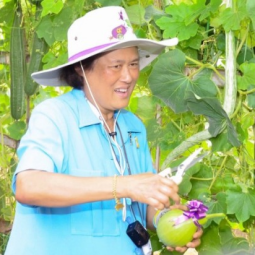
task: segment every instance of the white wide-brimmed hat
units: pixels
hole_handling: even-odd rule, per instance
[[[96,9],[87,13],[82,17],[76,20],[70,27],[67,34],[68,40],[68,62],[64,64],[51,69],[33,73],[32,77],[38,84],[49,86],[62,86],[67,85],[64,81],[60,80],[60,73],[62,68],[73,64],[88,58],[94,55],[104,52],[117,49],[137,46],[139,50],[140,60],[140,69],[142,69],[152,62],[162,51],[167,46],[174,46],[178,43],[178,39],[174,38],[162,41],[155,41],[147,39],[143,39],[137,38],[133,31],[131,24],[125,10],[122,7],[114,6],[104,7]]]

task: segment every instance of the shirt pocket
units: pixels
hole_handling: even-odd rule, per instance
[[[82,204],[76,205],[71,207],[71,233],[75,235],[101,236],[116,236],[120,235],[120,231],[121,213],[114,210],[115,202],[114,200],[106,200],[104,201],[100,201]],[[77,169],[74,171],[76,176],[91,177],[96,177],[103,176],[103,171],[98,171],[90,170],[92,171]]]

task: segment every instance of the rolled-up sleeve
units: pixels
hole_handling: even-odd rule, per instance
[[[60,116],[58,108],[53,105],[52,102],[45,102],[35,108],[31,116],[28,129],[26,133],[22,138],[17,152],[19,159],[18,165],[14,174],[12,187],[15,194],[16,178],[17,173],[30,169],[35,170],[41,170],[51,172],[60,172],[62,168],[64,156],[63,139],[63,135],[60,130],[61,125],[64,125],[59,117]]]

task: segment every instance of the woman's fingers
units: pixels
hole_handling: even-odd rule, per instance
[[[192,242],[189,242],[187,245],[187,247],[192,248],[194,248],[200,245],[201,242],[200,237],[202,236],[203,232],[202,228],[198,228],[198,229],[194,235],[193,236],[194,240],[193,238]]]
[[[175,250],[181,253],[183,253],[189,248],[194,248],[198,247],[201,243],[200,237],[202,236],[203,232],[202,228],[198,228],[198,229],[194,235],[193,236],[194,239],[185,246],[183,247],[174,247],[176,248],[171,247],[167,247],[167,248],[169,251],[173,251]]]
[[[178,192],[178,186],[172,181],[159,175],[155,174],[140,174],[138,175],[132,175],[133,180],[132,180],[130,188],[131,198],[136,201],[138,201],[149,204],[154,207],[160,209],[168,208],[170,205],[170,199],[172,199],[175,203],[179,203],[180,199]]]

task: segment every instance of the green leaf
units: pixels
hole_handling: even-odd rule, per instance
[[[240,67],[241,73],[242,71],[242,76],[237,76],[237,78],[238,88],[243,90],[247,90],[250,85],[255,85],[255,63],[243,63]]]
[[[210,227],[206,228],[201,239],[201,244],[197,249],[199,253],[199,255],[223,255],[222,251],[221,250],[221,246],[219,234],[219,229],[217,225],[211,224]]]
[[[148,22],[150,22],[154,17],[161,16],[165,15],[165,12],[154,7],[156,6],[152,5],[149,5],[149,6],[145,8],[145,14],[144,19]]]
[[[165,10],[169,17],[167,16],[161,18],[156,21],[156,23],[163,31],[164,29],[163,36],[165,38],[178,37],[180,41],[188,40],[198,34],[199,25],[197,23],[198,17],[200,21],[203,20],[209,16],[211,12],[215,12],[218,8],[221,3],[221,0],[216,0],[212,1],[207,5],[205,5],[205,0],[199,0],[190,4],[181,3],[178,5],[169,5]]]
[[[162,244],[159,240],[159,239],[156,232],[148,230],[149,231],[151,243],[153,251],[157,251],[161,250],[163,245]]]
[[[110,0],[112,1],[106,0],[98,0],[95,2],[98,2],[102,7],[107,6],[117,6],[121,5],[122,1],[123,0]]]
[[[249,16],[252,21],[253,29],[254,31],[255,29],[255,14],[254,16],[255,10],[255,1],[253,0],[247,0],[246,5],[246,9]]]
[[[200,17],[199,18],[200,22],[201,21],[209,17],[211,13],[213,13],[217,11],[218,11],[218,9],[222,2],[222,0],[212,0],[208,2],[210,3],[208,4],[207,4],[201,13]]]
[[[183,42],[182,46],[184,47],[188,47],[198,50],[200,49],[203,38],[204,39],[202,35],[202,34],[199,33],[197,34],[193,37],[192,37],[188,40]]]
[[[126,11],[130,21],[132,24],[141,25],[145,23],[145,18],[144,20],[145,13],[145,9],[140,5],[133,5],[124,9],[126,10]]]
[[[55,40],[53,32],[54,32],[52,28],[53,27],[53,23],[49,15],[44,17],[43,17],[37,28],[37,33],[39,38],[44,38],[44,39],[50,47],[55,41]]]
[[[246,46],[244,46],[240,51],[237,57],[237,61],[238,65],[240,65],[244,63],[245,62],[249,62],[250,60],[252,61],[254,55],[253,51],[254,50]]]
[[[186,25],[184,21],[176,21],[175,19],[167,17],[162,17],[157,20],[156,23],[160,28],[160,29],[164,30],[163,34],[163,38],[166,39],[176,37],[178,37],[179,41],[187,40],[192,37],[194,37],[197,33],[199,26],[197,23],[192,23],[188,25]]]
[[[228,223],[225,221],[223,221],[220,225],[219,231],[221,231],[219,233],[222,245],[222,254],[233,254],[240,255],[251,254],[247,251],[249,251],[249,246],[248,241],[244,238],[235,238],[232,233],[232,230]]]
[[[161,55],[158,60],[154,65],[151,73],[148,80],[151,89],[153,94],[157,97],[164,101],[164,103],[170,107],[177,113],[184,112],[188,110],[187,106],[185,102],[185,92],[188,90],[194,91],[200,96],[214,96],[216,93],[216,89],[214,84],[208,76],[208,73],[201,73],[194,77],[190,78],[184,73],[185,61],[185,55],[181,51],[176,49],[177,50],[170,51]]]
[[[203,114],[206,118],[209,123],[209,128],[208,130],[212,136],[212,137],[216,137],[219,134],[226,128],[227,128],[227,132],[228,140],[233,146],[240,146],[240,142],[238,140],[237,135],[233,126],[226,112],[225,112],[217,98],[208,98],[210,97],[201,98],[191,91],[187,91],[186,94],[186,99],[187,107],[195,114]]]
[[[254,126],[255,118],[255,112],[247,112],[249,113],[245,113],[242,117],[241,122],[242,125],[241,125],[243,129],[248,130],[248,128],[252,126],[253,124]]]
[[[224,152],[229,151],[232,147],[232,146],[228,140],[228,136],[226,130],[225,130],[216,137],[211,138],[210,140],[212,143],[212,151],[215,152],[219,151]]]
[[[203,165],[200,166],[200,171],[193,175],[195,176],[192,176],[196,178],[192,179],[191,177],[192,189],[189,194],[188,194],[191,199],[196,199],[202,194],[207,193],[209,192],[209,188],[212,180],[211,180],[213,176],[212,177],[212,172],[211,168],[203,164]]]
[[[255,206],[254,208],[255,200],[255,191],[250,189],[248,189],[248,193],[244,193],[233,191],[228,190],[227,193],[227,213],[230,214],[234,214],[240,222],[244,222],[250,218],[251,216],[255,216]]]
[[[227,209],[226,200],[226,194],[224,193],[218,193],[215,198],[217,199],[213,200],[206,205],[210,208],[209,209],[207,213],[207,214],[220,213],[226,213]],[[219,224],[221,222],[222,218],[214,218],[209,221],[208,222],[209,225],[211,221],[213,221],[217,224]]]
[[[138,115],[144,120],[149,118],[149,119],[154,116],[155,116],[156,112],[156,107],[155,103],[152,98],[152,97],[147,96],[143,96],[138,98],[138,103],[136,113]]]
[[[41,17],[43,17],[49,14],[58,14],[62,9],[64,5],[62,0],[53,0],[55,1],[49,0],[43,0],[41,4],[43,8],[43,10],[41,14]]]
[[[73,20],[73,11],[69,7],[65,7],[58,15],[55,16],[53,23],[54,26],[53,29],[54,36],[56,41],[62,41],[67,39],[67,32]]]
[[[187,25],[194,22],[200,14],[201,13],[205,10],[205,0],[197,0],[197,1],[190,4],[183,3],[183,2],[178,5],[169,5],[165,10],[165,12],[169,14],[171,16],[177,21],[181,21],[184,20],[186,25]]]
[[[228,32],[231,30],[239,30],[241,27],[241,22],[246,16],[247,15],[246,11],[246,7],[243,3],[237,2],[239,3],[237,8],[227,8],[221,13],[219,18],[220,20],[220,24],[222,24],[226,32]]]
[[[0,28],[2,25],[2,23],[11,24],[12,24],[12,23],[14,16],[14,11],[15,7],[14,6],[14,2],[12,1],[7,1],[4,5],[3,7],[1,2],[0,15]]]
[[[183,178],[183,180],[179,186],[179,194],[186,196],[190,192],[192,188],[192,184],[191,180],[192,176],[199,172],[200,170],[200,164],[197,164],[195,165],[185,172],[185,174]]]
[[[15,121],[14,123],[8,126],[8,130],[11,138],[15,139],[16,140],[20,140],[21,138],[24,134],[26,130],[26,123],[23,121]]]

